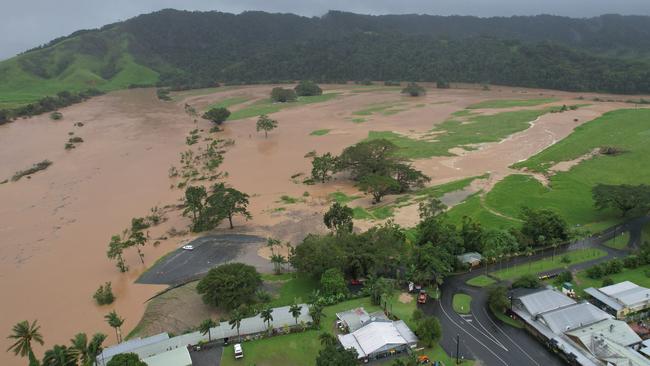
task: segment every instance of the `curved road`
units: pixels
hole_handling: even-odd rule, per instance
[[[426,314],[438,316],[443,329],[443,337],[440,343],[448,354],[455,357],[457,348],[456,335],[461,339],[459,349],[461,357],[476,360],[479,365],[494,366],[523,366],[528,365],[541,366],[564,365],[563,361],[548,350],[525,330],[506,325],[492,315],[487,306],[487,294],[485,289],[466,285],[467,280],[485,273],[485,269],[482,267],[473,271],[448,277],[441,287],[441,297],[439,301],[432,301],[420,307]],[[556,255],[571,250],[583,248],[596,247],[607,252],[606,256],[590,261],[577,264],[569,267],[570,270],[580,270],[591,266],[599,262],[626,255],[629,251],[613,249],[602,245],[607,241],[626,232],[631,232],[629,245],[632,249],[640,245],[642,227],[650,221],[650,217],[642,217],[610,228],[599,234],[576,242],[556,251]],[[472,297],[470,314],[464,315],[457,314],[451,306],[454,293],[465,293]],[[520,264],[550,256],[553,250],[548,250],[529,257],[519,257],[509,261],[507,265]],[[495,264],[487,267],[490,271],[498,270],[499,265]]]

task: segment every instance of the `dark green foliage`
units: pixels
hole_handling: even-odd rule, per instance
[[[241,263],[230,263],[211,269],[208,273],[197,285],[197,292],[202,295],[203,300],[207,305],[218,306],[227,309],[234,309],[253,300],[257,289],[262,283],[261,277],[255,267]]]
[[[248,195],[233,188],[226,187],[222,182],[213,186],[210,195],[203,186],[191,186],[186,188],[185,195],[185,209],[182,215],[191,217],[192,221],[191,230],[197,232],[211,229],[217,226],[222,220],[228,218],[231,230],[234,226],[232,220],[235,215],[241,215],[248,219],[252,218],[247,209],[249,202]]]
[[[165,101],[171,101],[172,99],[169,94],[170,94],[170,89],[168,88],[158,88],[156,92],[158,99]]]
[[[265,138],[269,137],[268,136],[268,132],[276,128],[277,128],[278,124],[277,120],[270,119],[267,115],[261,115],[258,120],[256,125],[256,129],[259,133],[259,131],[264,131],[265,133]]]
[[[53,120],[61,120],[63,118],[63,114],[57,111],[50,113],[50,118]]]
[[[111,282],[106,282],[105,285],[101,285],[96,291],[93,296],[93,297],[98,305],[102,305],[111,304],[115,300],[115,296],[112,292]]]
[[[299,82],[299,83],[294,89],[297,96],[313,96],[322,94],[322,89],[315,83],[311,81],[304,80]]]
[[[370,174],[362,177],[359,181],[358,186],[360,190],[367,194],[373,195],[373,203],[379,203],[382,197],[391,192],[399,191],[400,185],[398,181],[389,176],[374,174]]]
[[[602,285],[600,286],[604,287],[609,286],[614,284],[614,282],[612,278],[610,277],[604,277],[602,281]]]
[[[436,87],[439,89],[448,89],[450,88],[450,84],[447,80],[441,79],[436,81]]]
[[[383,300],[389,297],[394,293],[395,289],[395,281],[387,278],[381,277],[377,278],[372,275],[366,282],[363,289],[365,293],[370,295],[371,302],[375,305],[381,305]]]
[[[353,210],[345,205],[341,205],[336,201],[325,214],[324,217],[324,224],[331,230],[339,234],[352,232],[353,224],[352,218],[353,216]]]
[[[218,125],[222,124],[223,122],[227,120],[231,113],[228,109],[221,107],[217,107],[219,108],[213,108],[208,111],[202,115],[202,118],[209,120],[217,124]]]
[[[316,366],[358,366],[357,358],[358,354],[354,349],[344,349],[340,344],[329,344],[319,351],[319,353],[316,359]]]
[[[84,142],[83,138],[82,138],[78,136],[74,136],[67,141],[70,143],[80,143]]]
[[[139,359],[138,355],[134,353],[124,353],[114,356],[107,364],[107,366],[147,366],[147,364]]]
[[[335,156],[328,152],[320,156],[315,155],[312,160],[312,167],[311,176],[314,181],[319,181],[324,184],[326,181],[330,180],[333,174],[337,173],[340,167],[339,158]]]
[[[431,316],[420,319],[417,323],[417,327],[415,331],[418,337],[427,347],[431,347],[437,342],[438,342],[442,335],[442,330],[441,325],[438,319],[434,316]]]
[[[54,163],[48,160],[44,160],[35,164],[30,168],[25,170],[16,172],[12,177],[11,180],[15,182],[22,178],[22,177],[30,175],[35,173],[39,171],[47,169],[47,168]]]
[[[282,102],[280,103],[288,102],[292,102],[297,100],[297,96],[295,91],[291,89],[286,89],[279,87],[274,87],[271,92],[271,100],[275,102]]]
[[[650,209],[650,186],[644,184],[636,186],[628,185],[614,185],[598,184],[592,190],[592,194],[596,208],[600,210],[609,209],[615,209],[621,212],[622,217],[630,215],[646,215]]]
[[[542,286],[541,282],[536,275],[532,274],[525,274],[515,280],[512,285],[513,288],[524,288],[533,289],[538,288]]]
[[[348,292],[345,279],[340,269],[336,268],[330,268],[323,273],[320,280],[321,291],[324,296],[336,296],[342,294],[346,295]]]
[[[503,312],[510,306],[510,302],[508,298],[507,289],[505,286],[494,286],[489,288],[488,293],[488,303],[490,307],[496,311]]]
[[[401,92],[401,93],[406,94],[412,97],[417,97],[426,94],[426,90],[421,86],[415,83],[409,83],[407,87],[404,88]]]
[[[563,271],[554,279],[554,283],[559,286],[566,282],[572,282],[573,280],[573,276],[571,272],[569,271]]]
[[[616,258],[609,261],[598,264],[591,267],[586,270],[586,273],[589,278],[595,279],[599,279],[604,276],[608,276],[614,274],[620,273],[624,267],[624,261]]]
[[[521,233],[526,237],[529,244],[539,247],[557,244],[565,242],[570,239],[570,233],[566,221],[556,213],[547,209],[540,209],[536,210],[525,207],[522,210],[522,218],[524,222],[521,229]]]

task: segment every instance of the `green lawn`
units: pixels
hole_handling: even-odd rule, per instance
[[[646,276],[646,272],[650,271],[650,265],[645,265],[632,269],[624,268],[622,272],[607,276],[612,279],[615,284],[623,281],[630,281],[640,286],[650,288],[650,277]],[[589,287],[593,287],[597,288],[602,287],[602,283],[603,279],[592,279],[587,276],[585,271],[579,271],[574,278],[573,284],[578,294],[584,294],[583,290]]]
[[[253,117],[256,117],[263,114],[271,114],[287,108],[328,101],[337,97],[340,93],[326,93],[316,96],[309,96],[299,97],[297,101],[284,103],[275,103],[268,99],[263,99],[255,102],[240,110],[232,112],[228,119],[229,121]]]
[[[466,282],[469,285],[477,287],[487,287],[497,282],[493,279],[489,277],[484,275],[480,275],[471,279]]]
[[[492,275],[497,277],[503,280],[508,279],[514,279],[526,274],[536,274],[542,272],[558,269],[565,268],[571,265],[592,260],[606,256],[606,252],[600,249],[592,248],[588,248],[586,249],[580,249],[561,254],[556,255],[554,259],[549,257],[528,263],[523,264],[509,268],[505,268],[505,263],[503,269],[492,273]],[[563,257],[570,259],[568,263],[562,262]]]
[[[328,129],[318,129],[320,130],[315,130],[310,133],[310,135],[315,136],[322,136],[327,134],[332,130]]]
[[[394,205],[385,205],[378,207],[373,207],[366,209],[362,207],[357,207],[353,208],[353,218],[363,220],[382,220],[393,216],[394,212]]]
[[[472,298],[466,294],[456,293],[458,294],[454,294],[452,304],[454,311],[460,314],[468,314],[472,311],[470,307]]]
[[[461,147],[469,150],[473,149],[470,145],[474,144],[500,141],[510,135],[524,130],[530,127],[530,123],[542,115],[548,113],[551,109],[543,109],[539,110],[528,110],[498,113],[494,115],[477,115],[468,117],[464,122],[454,119],[450,119],[436,126],[429,137],[418,139],[411,138],[391,131],[369,131],[368,140],[377,139],[386,139],[398,146],[397,156],[409,159],[420,159],[435,156],[454,156],[449,150],[455,147]]]
[[[423,188],[413,192],[412,194],[416,196],[424,196],[440,198],[446,194],[449,193],[465,189],[476,179],[483,179],[488,177],[488,174],[484,174],[486,175],[470,177],[446,183],[440,185]]]
[[[458,225],[462,224],[463,217],[467,216],[473,218],[475,221],[480,222],[483,227],[490,228],[497,228],[508,229],[514,227],[518,227],[522,224],[520,222],[505,217],[499,216],[489,211],[483,206],[479,195],[477,194],[471,196],[461,203],[448,210],[447,215],[450,221]]]
[[[321,332],[334,333],[334,324],[336,312],[363,307],[369,312],[381,310],[379,306],[371,304],[370,299],[366,297],[347,301],[324,308],[324,316],[321,322],[320,330],[309,330],[301,333],[279,336],[241,343],[245,354],[244,359],[235,361],[232,346],[224,348],[220,365],[229,366],[240,365],[255,366],[313,365],[321,347],[318,337]],[[405,321],[410,327],[414,326],[411,316],[416,306],[414,298],[407,304],[398,301],[399,294],[395,293],[388,301],[388,307],[397,316]],[[449,366],[453,361],[439,345],[431,349],[424,350],[424,353],[430,356],[432,360],[440,360]],[[472,365],[473,361],[466,361],[461,365],[466,366]]]
[[[240,96],[238,97],[234,97],[225,99],[211,104],[206,107],[205,110],[209,110],[213,108],[228,108],[234,105],[235,105],[247,102],[251,98],[247,97]]]
[[[524,328],[524,326],[523,322],[511,318],[503,313],[500,312],[495,310],[492,306],[488,306],[493,314],[500,320],[506,324],[518,328]]]
[[[334,201],[342,205],[344,205],[348,203],[357,199],[361,198],[363,196],[355,195],[348,195],[342,192],[338,191],[331,193],[327,197],[332,201]]]
[[[604,243],[605,246],[612,248],[621,250],[627,248],[630,238],[629,232],[625,232],[620,235],[618,235],[614,238]]]
[[[270,301],[270,306],[275,307],[285,306],[295,303],[293,302],[299,303],[307,301],[309,295],[320,286],[319,282],[308,277],[301,277],[292,278],[283,283],[278,292],[278,295]]]
[[[559,100],[555,98],[539,98],[537,99],[532,99],[510,100],[490,100],[477,103],[469,106],[468,109],[490,109],[507,108],[516,107],[535,106],[543,104],[551,103]]]

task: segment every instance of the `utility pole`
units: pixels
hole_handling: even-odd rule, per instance
[[[456,364],[459,364],[460,362],[459,358],[460,358],[459,352],[460,338],[459,334],[457,334],[457,341],[456,358]]]

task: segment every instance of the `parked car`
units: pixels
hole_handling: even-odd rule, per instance
[[[420,304],[425,304],[427,300],[428,297],[426,291],[424,290],[420,290],[417,301]]]
[[[184,250],[192,251],[194,248],[194,246],[192,245],[187,244],[189,245],[185,245],[181,248]]]
[[[239,359],[244,357],[243,351],[242,347],[240,343],[238,343],[234,345],[234,355],[235,359]]]

